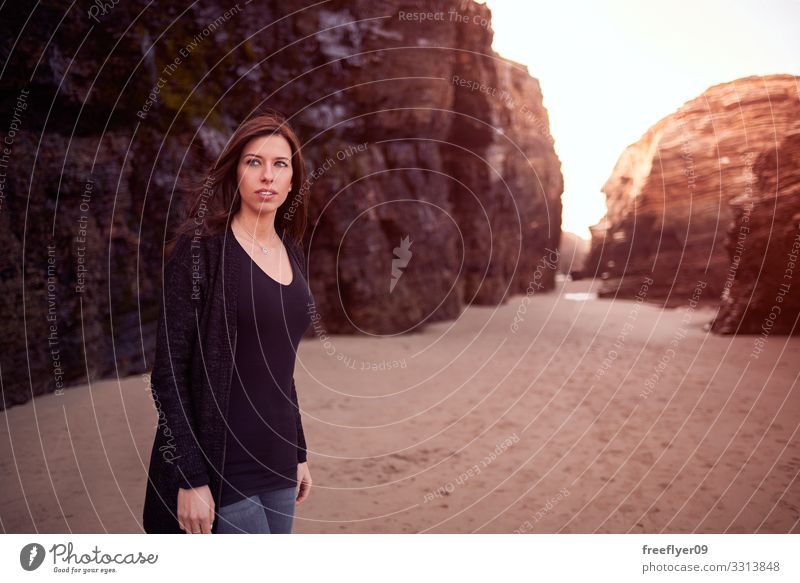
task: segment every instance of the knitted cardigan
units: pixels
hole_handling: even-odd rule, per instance
[[[158,420],[149,466],[143,513],[143,527],[146,533],[182,533],[177,520],[177,489],[209,485],[217,512],[219,508],[224,460],[227,408],[232,378],[236,339],[239,256],[232,231],[229,226],[225,234],[196,237],[181,234],[165,266],[162,301],[157,328],[155,355],[150,385]],[[295,386],[293,378],[291,396],[295,407],[298,442],[298,463],[306,461],[306,447]],[[301,267],[307,283],[307,271],[303,250],[277,228],[287,250]],[[217,532],[218,513],[216,513],[211,533]]]

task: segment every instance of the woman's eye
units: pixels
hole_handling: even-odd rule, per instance
[[[245,161],[245,164],[251,166],[256,166],[261,164],[260,160],[253,158],[252,158]],[[284,168],[289,166],[286,162],[281,160],[282,161],[277,161],[276,164],[277,165]]]

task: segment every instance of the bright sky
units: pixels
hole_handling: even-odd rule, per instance
[[[712,85],[755,74],[800,73],[800,0],[775,0],[771,1],[673,0],[666,1],[607,0],[600,2],[569,0],[556,1],[486,0],[492,12],[493,48],[501,55],[528,66],[531,75],[539,79],[565,181],[563,200],[563,229],[589,239],[588,226],[599,221],[605,211],[605,198],[600,190],[625,146],[638,140],[649,127]]]

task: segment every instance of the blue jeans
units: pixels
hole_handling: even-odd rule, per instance
[[[217,529],[217,534],[265,533],[280,534],[288,534],[292,532],[293,521],[295,509],[296,491],[295,486],[283,489],[261,493],[222,507],[218,511],[219,515]]]

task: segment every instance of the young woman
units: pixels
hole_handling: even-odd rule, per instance
[[[165,267],[151,388],[159,419],[151,456],[143,516],[144,530],[151,533],[290,533],[296,505],[308,498],[312,482],[306,459],[306,446],[293,376],[298,342],[310,325],[313,302],[301,242],[307,219],[305,168],[297,136],[278,112],[265,112],[241,123],[205,178]]]

